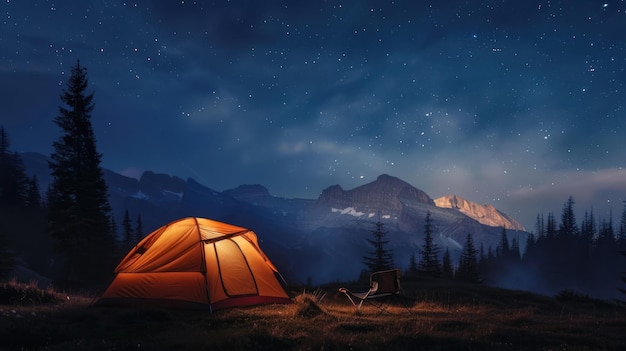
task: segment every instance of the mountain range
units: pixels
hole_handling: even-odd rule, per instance
[[[373,182],[346,191],[338,184],[323,189],[318,199],[293,199],[274,196],[263,186],[258,184],[246,185],[223,191],[214,190],[191,179],[184,180],[176,176],[145,171],[138,180],[104,169],[104,175],[109,191],[109,200],[117,223],[121,223],[126,210],[134,222],[140,215],[145,234],[178,218],[194,216],[208,218],[252,229],[258,234],[262,247],[289,282],[320,284],[335,281],[350,281],[356,279],[364,267],[361,259],[374,249],[368,243],[376,221],[382,221],[397,267],[407,269],[412,253],[419,259],[419,253],[424,241],[424,218],[430,212],[436,241],[442,252],[448,247],[453,258],[457,260],[467,233],[472,234],[476,248],[496,250],[504,226],[511,241],[514,237],[523,248],[528,234],[518,222],[490,205],[480,205],[455,195],[445,196],[434,200],[425,192],[396,177],[382,174]],[[51,181],[47,156],[35,153],[22,153],[22,158],[28,176],[36,175],[42,189],[47,189]]]

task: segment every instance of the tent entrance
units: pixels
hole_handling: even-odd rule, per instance
[[[220,277],[224,291],[227,296],[250,295],[258,295],[258,290],[256,282],[246,257],[237,243],[231,239],[228,239],[213,243],[215,253],[219,270]]]

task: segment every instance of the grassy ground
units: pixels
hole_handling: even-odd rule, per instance
[[[405,283],[406,300],[391,301],[385,313],[371,306],[364,306],[358,313],[343,294],[337,293],[337,286],[329,286],[313,292],[294,291],[294,303],[289,305],[269,305],[218,311],[212,315],[202,311],[142,307],[130,308],[99,308],[90,306],[92,299],[87,297],[23,289],[17,301],[0,300],[0,350],[266,350],[622,350],[626,349],[626,310],[624,306],[566,292],[556,298],[542,297],[528,293],[468,285],[464,286],[432,282],[427,284]]]

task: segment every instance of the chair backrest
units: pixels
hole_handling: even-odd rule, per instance
[[[400,269],[394,269],[390,270],[380,271],[375,272],[370,275],[370,282],[372,286],[375,281],[378,286],[377,290],[371,295],[392,294],[400,294],[401,290],[400,283],[399,279],[401,274]]]

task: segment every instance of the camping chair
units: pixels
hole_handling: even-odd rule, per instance
[[[392,269],[388,270],[373,272],[370,276],[370,287],[368,291],[360,293],[356,293],[352,292],[346,288],[339,288],[339,291],[345,294],[358,311],[362,306],[364,301],[376,307],[382,311],[380,312],[386,312],[383,306],[387,299],[393,297],[401,297],[400,277],[401,273],[400,269]],[[402,300],[402,303],[406,309],[410,312],[408,307]],[[376,304],[374,301],[380,302]]]

